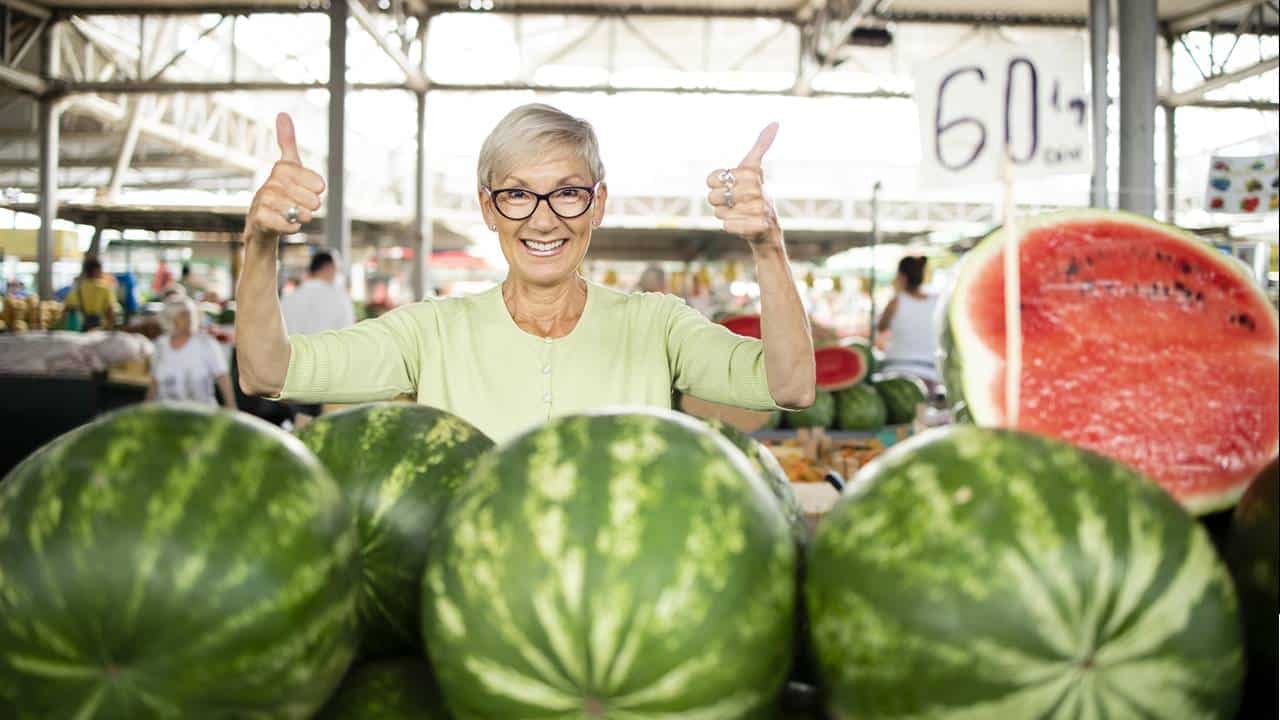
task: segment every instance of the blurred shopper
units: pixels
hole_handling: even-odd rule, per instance
[[[333,255],[327,251],[319,251],[311,259],[306,279],[291,293],[282,299],[281,303],[288,335],[303,335],[344,328],[355,324],[354,306],[339,280],[337,264]]]
[[[350,298],[341,284],[334,255],[327,251],[319,251],[311,259],[306,279],[291,293],[282,298],[281,303],[286,331],[289,336],[313,334],[329,330],[339,330],[355,324],[354,308]],[[320,416],[323,405],[294,403],[293,407],[296,411],[312,417]],[[295,424],[301,425],[295,417]]]
[[[640,292],[666,292],[667,288],[666,275],[661,266],[655,264],[647,266],[639,279],[636,290]]]
[[[98,328],[112,329],[115,325],[115,290],[104,280],[101,263],[96,257],[90,256],[83,261],[81,274],[66,297],[64,303],[64,321],[67,314],[77,312],[81,316],[80,329],[87,330]]]
[[[197,298],[204,287],[195,279],[190,264],[184,264],[181,269],[181,275],[177,284],[183,288],[188,297]]]
[[[235,398],[230,381],[225,353],[214,338],[199,331],[200,315],[195,301],[183,296],[177,296],[165,304],[161,317],[166,333],[155,340],[155,351],[151,359],[152,380],[147,396],[147,401],[183,401],[211,405],[217,405],[214,388],[220,391],[222,406],[235,410]]]
[[[936,339],[933,324],[937,301],[936,295],[923,289],[927,259],[920,256],[907,256],[900,261],[894,283],[895,293],[878,322],[878,330],[891,332],[882,367],[886,372],[900,372],[915,376],[925,381],[932,391],[939,379],[936,368]]]

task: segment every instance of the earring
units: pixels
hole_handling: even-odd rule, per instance
[[[496,231],[496,224],[492,224],[488,226],[491,231]]]

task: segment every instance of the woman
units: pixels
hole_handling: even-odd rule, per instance
[[[480,150],[477,192],[484,220],[495,233],[511,270],[502,285],[474,296],[416,302],[346,329],[307,336],[286,336],[276,291],[277,242],[281,234],[298,232],[321,206],[322,177],[300,166],[291,120],[283,113],[276,122],[282,157],[254,199],[245,225],[245,262],[237,294],[237,352],[241,384],[248,393],[315,402],[362,402],[411,393],[418,401],[456,413],[499,442],[551,417],[605,406],[638,405],[670,407],[672,388],[710,400],[754,409],[803,408],[811,404],[816,390],[813,351],[806,319],[794,283],[777,217],[762,185],[761,160],[778,129],[771,124],[737,168],[710,173],[708,198],[726,230],[746,238],[754,257],[762,296],[763,340],[743,338],[709,322],[677,298],[659,294],[628,294],[585,281],[577,270],[605,213],[608,193],[596,138],[590,125],[546,105],[526,105],[511,112],[496,126]]]
[[[194,301],[184,296],[179,296],[165,303],[161,318],[166,333],[155,340],[155,351],[151,359],[152,378],[146,401],[184,401],[212,405],[218,404],[214,392],[215,384],[221,394],[223,407],[235,409],[234,396],[223,351],[211,336],[198,332],[200,320],[199,312]]]
[[[922,289],[927,261],[925,257],[907,256],[900,260],[894,284],[895,293],[878,322],[878,330],[891,332],[883,366],[889,372],[896,371],[913,375],[925,381],[931,392],[939,380],[936,369],[936,336],[933,325],[937,302],[937,296]]]
[[[103,277],[101,261],[91,255],[82,262],[82,274],[64,301],[64,315],[74,310],[79,311],[83,317],[80,329],[87,330],[98,328],[112,329],[115,325],[115,292]]]

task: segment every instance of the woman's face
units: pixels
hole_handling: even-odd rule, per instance
[[[173,319],[173,323],[172,334],[177,337],[182,337],[190,334],[191,330],[190,315],[188,312],[178,312]]]
[[[533,284],[550,286],[563,282],[572,277],[587,252],[593,227],[602,220],[607,194],[606,186],[600,184],[591,208],[577,217],[565,219],[557,215],[546,201],[537,201],[537,207],[533,214],[523,220],[512,220],[497,211],[489,194],[480,190],[480,204],[487,224],[496,228],[503,253],[514,277]],[[514,168],[503,177],[495,179],[492,191],[516,188],[543,194],[568,186],[590,187],[594,182],[586,165],[571,153],[552,154],[547,160]]]

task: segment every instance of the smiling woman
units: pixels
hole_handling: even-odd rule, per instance
[[[246,392],[310,402],[363,402],[411,393],[419,402],[457,413],[499,442],[548,418],[605,406],[630,405],[669,407],[672,389],[714,401],[755,409],[808,407],[814,396],[813,352],[808,325],[788,264],[781,228],[763,185],[761,161],[778,129],[770,124],[738,167],[711,172],[708,199],[727,230],[746,238],[755,258],[762,303],[762,340],[740,337],[709,321],[675,297],[656,293],[624,293],[586,281],[577,271],[589,248],[592,230],[603,221],[608,195],[597,139],[590,124],[546,105],[527,105],[514,110],[499,122],[482,146],[477,171],[479,203],[488,228],[495,231],[511,272],[500,286],[474,296],[420,301],[344,330],[288,338],[280,321],[275,264],[280,233],[297,232],[319,207],[324,180],[299,164],[291,120],[282,113],[277,127],[282,157],[255,198],[245,225],[246,261],[237,294],[237,333],[241,383]]]

